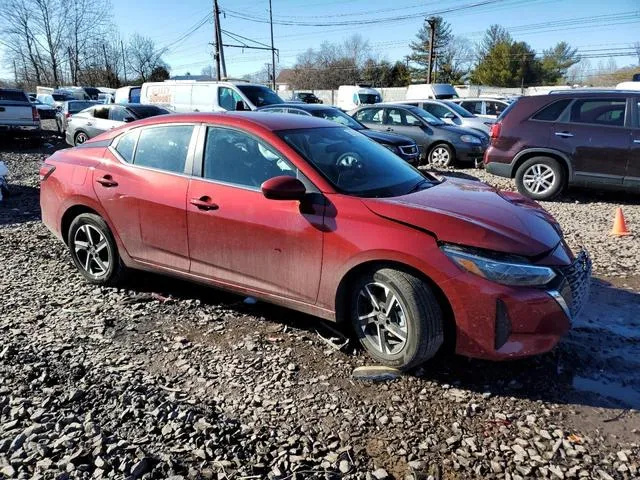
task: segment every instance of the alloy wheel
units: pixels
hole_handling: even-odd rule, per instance
[[[431,164],[435,166],[441,167],[445,167],[449,165],[450,161],[450,153],[448,149],[442,146],[434,148],[431,154]]]
[[[385,355],[392,355],[401,352],[407,343],[408,333],[408,325],[406,315],[406,310],[398,296],[386,284],[379,282],[370,282],[363,286],[357,297],[357,306],[358,324],[366,342],[379,352]]]
[[[543,164],[533,164],[524,173],[522,182],[525,188],[531,193],[539,195],[547,193],[554,185],[556,178],[554,171],[550,166]]]
[[[89,274],[95,278],[99,278],[107,274],[111,260],[107,240],[101,231],[92,225],[84,224],[75,232],[73,243],[75,254],[82,268]]]
[[[81,132],[79,133],[78,133],[76,137],[75,144],[78,145],[85,143],[88,139],[87,135],[85,133]]]

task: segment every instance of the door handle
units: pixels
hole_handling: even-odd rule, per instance
[[[216,204],[211,202],[211,198],[207,196],[203,196],[199,198],[191,198],[190,203],[198,208],[198,209],[206,211],[216,210],[220,207]]]
[[[555,135],[561,137],[565,138],[569,138],[574,136],[573,134],[569,132],[564,131],[562,132],[555,132]]]
[[[393,131],[395,130],[391,127],[387,127],[386,130],[387,131]]]
[[[86,125],[88,126],[92,126],[95,124],[92,122],[87,122]]]
[[[118,185],[118,183],[112,179],[111,175],[105,175],[101,178],[96,179],[96,182],[107,188],[112,187],[114,187]]]

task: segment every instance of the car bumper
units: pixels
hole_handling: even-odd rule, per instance
[[[456,324],[456,353],[470,357],[491,360],[505,360],[522,358],[549,352],[569,330],[572,319],[576,317],[587,299],[591,273],[591,263],[587,253],[581,253],[571,265],[555,268],[558,275],[553,285],[547,288],[512,287],[498,284],[466,272],[448,281],[444,287],[445,293],[451,304]]]
[[[485,164],[485,169],[487,172],[497,176],[508,178],[513,178],[513,165],[509,164],[494,162],[490,162]]]
[[[41,119],[55,119],[56,117],[56,111],[54,110],[48,110],[44,111],[40,111],[38,112]]]
[[[477,162],[482,160],[487,146],[480,145],[460,144],[455,145],[456,153],[456,159],[461,162]]]
[[[41,135],[41,126],[38,121],[38,124],[30,125],[0,125],[0,133],[16,134],[33,136],[37,136]]]

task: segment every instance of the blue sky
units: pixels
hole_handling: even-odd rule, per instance
[[[514,39],[526,41],[539,52],[563,39],[590,56],[612,53],[625,54],[633,42],[640,41],[640,5],[637,0],[499,0],[483,6],[471,7],[442,15],[452,26],[453,33],[467,38],[474,43],[480,40],[483,32],[490,24],[498,23],[510,29]],[[424,21],[425,14],[482,2],[478,0],[351,0],[272,0],[274,20],[315,23],[355,20],[365,22],[372,19],[407,16],[404,20],[379,24],[359,24],[347,26],[294,26],[274,25],[275,46],[281,50],[279,65],[285,67],[293,65],[298,53],[325,41],[338,42],[357,32],[369,41],[373,52],[382,58],[394,61],[410,53],[408,45]],[[212,9],[212,0],[112,0],[114,21],[125,38],[135,32],[152,38],[158,46],[170,46],[165,59],[172,69],[172,74],[199,73],[203,67],[211,64],[211,45],[214,24],[208,22],[186,39],[177,42],[190,28],[198,24]],[[227,48],[225,52],[229,76],[239,76],[259,70],[270,60],[270,52]],[[222,15],[222,29],[269,44],[269,25]],[[268,18],[268,0],[219,0],[220,7],[256,17]],[[636,63],[636,56],[615,56],[618,67]],[[594,70],[599,62],[608,59],[596,57],[589,59]],[[225,42],[237,43],[226,36]],[[615,15],[627,13],[624,17]]]

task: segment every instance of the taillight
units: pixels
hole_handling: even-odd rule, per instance
[[[490,136],[491,144],[494,145],[496,140],[499,138],[501,131],[501,123],[499,122],[494,124],[493,124],[490,131]]]
[[[54,171],[55,170],[55,166],[48,164],[44,163],[41,167],[39,171],[39,177],[41,182],[46,180]]]
[[[32,117],[33,121],[39,121],[40,119],[38,111],[36,107],[32,107]]]

